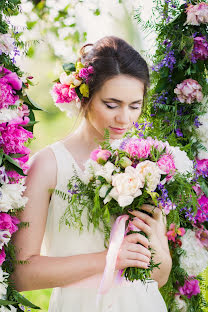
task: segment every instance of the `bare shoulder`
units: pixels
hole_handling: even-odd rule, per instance
[[[27,174],[26,183],[27,184],[32,180],[39,180],[40,185],[46,184],[47,186],[48,187],[53,188],[57,185],[56,184],[57,166],[55,156],[51,148],[49,147],[45,147],[45,148],[41,150],[32,156],[29,163],[30,167]]]

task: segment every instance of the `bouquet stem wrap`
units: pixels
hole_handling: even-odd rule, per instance
[[[129,218],[129,216],[127,215],[122,215],[117,218],[112,228],[110,238],[110,242],[106,258],[106,264],[102,278],[98,292],[96,305],[97,304],[98,305],[100,298],[101,295],[107,293],[111,286],[113,281],[116,264],[116,262],[119,250],[124,238],[125,234],[125,226],[126,222]]]

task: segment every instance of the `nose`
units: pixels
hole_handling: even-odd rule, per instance
[[[116,121],[119,125],[128,126],[130,122],[130,113],[128,108],[121,108],[118,112],[116,116],[115,117]]]

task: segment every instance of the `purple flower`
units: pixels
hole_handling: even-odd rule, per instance
[[[199,122],[199,119],[197,115],[194,120],[194,123],[195,127],[199,128],[199,127],[203,124]]]
[[[194,46],[192,52],[191,59],[194,63],[198,60],[206,60],[208,57],[208,43],[206,37],[199,37],[199,36],[194,38]]]
[[[198,295],[196,294],[200,293],[199,282],[197,279],[194,279],[190,278],[190,279],[185,281],[184,285],[179,287],[179,291],[181,295],[185,295],[189,300],[193,295]]]
[[[182,132],[178,127],[175,131],[177,136],[179,137],[183,137],[183,133]]]

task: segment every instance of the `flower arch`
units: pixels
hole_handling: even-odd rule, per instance
[[[198,197],[198,210],[194,213],[183,208],[189,219],[194,217],[195,230],[188,229],[182,239],[178,221],[170,217],[168,221],[168,237],[173,260],[173,267],[168,283],[160,290],[167,304],[169,311],[196,311],[201,311],[208,306],[199,288],[199,284],[203,290],[204,284],[198,270],[194,278],[191,273],[198,254],[192,255],[192,260],[187,258],[190,253],[190,242],[197,244],[201,241],[201,248],[208,249],[208,144],[207,136],[208,114],[208,86],[207,81],[208,59],[208,5],[207,1],[186,0],[182,2],[178,0],[155,0],[154,17],[144,24],[138,11],[135,17],[141,24],[144,30],[155,29],[157,33],[157,50],[153,57],[152,78],[153,86],[146,100],[144,118],[153,123],[153,127],[147,129],[148,134],[168,141],[171,145],[178,146],[186,152],[195,165],[194,181],[196,186],[195,191]],[[18,220],[18,212],[24,209],[27,199],[22,195],[25,189],[24,182],[28,167],[28,161],[30,152],[28,145],[33,138],[33,127],[36,122],[33,111],[41,109],[29,98],[26,92],[32,82],[32,77],[26,77],[16,65],[15,58],[19,53],[19,49],[24,45],[15,29],[9,22],[9,16],[19,13],[21,0],[0,1],[0,134],[0,234],[0,311],[22,311],[26,307],[39,309],[13,289],[9,276],[13,271],[15,260],[15,251],[11,239],[12,235],[20,227],[29,225]],[[39,8],[38,15],[43,13],[45,1],[33,1],[34,6]],[[61,19],[65,16],[67,12],[62,12]],[[183,250],[187,251],[185,256]],[[144,123],[140,123],[141,128]]]

